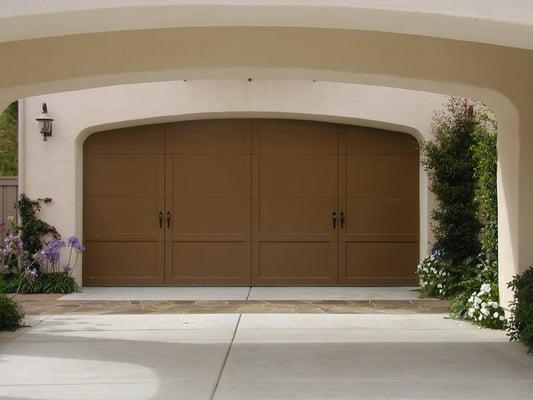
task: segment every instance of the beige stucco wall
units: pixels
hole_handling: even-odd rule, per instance
[[[54,12],[52,3],[29,0],[17,8],[15,0],[9,0],[0,10],[1,27],[20,26],[12,36],[5,32],[0,35],[0,107],[15,99],[46,93],[127,83],[198,78],[245,78],[317,80],[386,86],[480,99],[496,112],[499,124],[499,246],[500,290],[503,306],[507,305],[512,296],[505,285],[513,276],[533,264],[533,156],[533,73],[532,3],[522,0],[510,0],[505,2],[473,0],[472,7],[460,5],[458,0],[443,1],[432,8],[417,0],[379,1],[358,6],[356,0],[334,0],[325,7],[325,1],[302,1],[262,2],[261,6],[246,5],[240,8],[230,8],[239,1],[170,1],[171,5],[156,12],[162,1],[140,4],[139,0],[115,0],[106,8],[100,0],[92,7],[84,0],[82,10],[65,13],[67,0],[59,2],[65,9]],[[168,15],[186,14],[192,4],[202,6],[184,29],[178,18],[163,18],[166,26],[158,26],[153,17],[168,11]],[[370,16],[362,23],[358,16]],[[352,17],[360,22],[349,25]],[[89,25],[91,30],[76,30]]]
[[[109,128],[185,119],[242,117],[246,116],[294,118],[337,122],[396,130],[415,136],[421,143],[431,137],[431,120],[433,113],[447,101],[447,96],[389,88],[327,82],[257,80],[250,82],[242,80],[199,80],[127,85],[39,96],[20,100],[20,190],[33,198],[52,197],[53,204],[43,207],[42,217],[66,235],[74,234],[82,237],[82,146],[87,136],[96,131]],[[420,253],[422,258],[427,254],[431,239],[429,227],[429,194],[427,188],[427,177],[421,167],[420,172]],[[51,116],[55,119],[53,136],[45,144],[40,137],[35,118],[39,115],[42,102],[46,102]],[[81,267],[76,270],[77,279],[81,278]]]
[[[121,0],[56,0],[52,1],[32,0],[3,0],[0,12],[0,42],[85,33],[178,27],[245,26],[309,27],[381,31],[463,40],[533,49],[533,3],[528,0],[376,0]]]

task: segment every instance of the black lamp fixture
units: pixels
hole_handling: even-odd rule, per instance
[[[42,112],[40,116],[36,119],[38,121],[39,125],[40,132],[43,140],[45,143],[47,140],[47,138],[52,136],[52,124],[53,118],[49,117],[48,114],[47,104],[43,102],[42,107]]]

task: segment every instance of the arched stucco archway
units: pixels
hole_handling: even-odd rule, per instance
[[[64,12],[65,2],[52,10],[34,3],[25,13],[12,4],[3,22],[31,26],[34,18],[72,17],[66,29],[36,30],[25,36],[19,30],[0,46],[5,61],[0,68],[0,103],[5,104],[10,100],[42,93],[126,83],[193,78],[240,77],[323,80],[385,86],[462,96],[481,100],[496,112],[499,124],[499,198],[500,288],[503,294],[502,304],[506,305],[510,298],[506,285],[513,275],[533,263],[533,214],[532,210],[533,186],[529,175],[533,172],[533,161],[529,155],[533,149],[532,80],[533,58],[531,38],[531,7],[520,1],[506,4],[507,12],[495,4],[477,3],[470,8],[454,2],[431,7],[409,0],[399,2],[393,7],[382,2],[374,5],[356,0],[324,4],[320,1],[309,3],[288,0],[283,5],[250,1],[230,2],[239,6],[222,27],[211,27],[215,20],[193,20],[185,28],[183,22],[162,26],[142,24],[139,19],[118,33],[96,22],[97,17],[118,15],[126,9],[146,15],[157,8],[170,14],[185,10],[190,5],[171,0],[154,3],[154,8],[138,8],[140,3],[123,0],[110,7],[84,5]],[[384,26],[383,21],[406,21],[400,17],[411,18],[408,30],[394,24]],[[220,15],[217,5],[200,4],[208,16]],[[355,13],[374,17],[365,19],[353,18],[351,25],[346,19]],[[77,21],[80,27],[90,25],[93,29],[75,29]],[[34,68],[36,60],[42,61],[40,68]],[[84,25],[82,15],[88,16]]]

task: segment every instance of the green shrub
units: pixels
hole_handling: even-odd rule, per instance
[[[456,318],[469,319],[482,326],[492,328],[503,328],[506,323],[503,310],[499,305],[498,282],[498,249],[497,234],[498,227],[496,174],[497,170],[497,129],[494,114],[482,104],[464,99],[451,99],[444,112],[436,116],[433,128],[435,140],[426,145],[424,164],[430,176],[431,188],[437,196],[438,208],[433,216],[435,223],[436,245],[438,257],[427,257],[417,268],[422,287],[422,294],[452,298],[451,315]]]
[[[467,99],[451,98],[444,112],[435,114],[432,128],[434,139],[425,145],[423,163],[430,179],[430,189],[436,195],[437,207],[432,216],[434,221],[435,247],[447,259],[454,265],[461,265],[465,259],[477,257],[480,251],[479,234],[481,226],[478,218],[475,200],[476,179],[475,175],[476,161],[474,157],[475,133],[479,123],[474,112],[474,104]],[[465,278],[460,271],[453,269],[458,275],[451,278],[455,281],[461,281]]]
[[[474,173],[477,183],[475,193],[475,199],[477,206],[477,215],[479,220],[482,225],[480,232],[481,249],[480,260],[486,268],[493,268],[494,277],[497,278],[498,247],[498,207],[497,184],[497,128],[494,114],[480,103],[476,108],[476,114],[479,120],[475,134],[475,143],[473,147],[474,157],[476,164]]]
[[[41,293],[57,293],[66,294],[75,292],[79,289],[77,284],[73,277],[67,273],[63,272],[57,272],[53,273],[42,274],[38,279],[40,282],[40,289]]]
[[[508,285],[514,292],[514,299],[511,305],[511,311],[512,315],[508,322],[508,333],[511,339],[515,341],[520,341],[528,347],[528,352],[533,352],[533,267],[531,267],[521,275],[515,277]]]
[[[16,301],[6,295],[7,294],[0,293],[0,330],[15,330],[21,326],[24,315],[20,307],[16,302]]]
[[[466,279],[461,283],[457,294],[452,300],[451,315],[456,318],[469,319],[484,327],[502,329],[506,323],[503,310],[499,305],[498,276],[498,254],[497,165],[497,129],[494,114],[480,103],[475,103],[474,112],[478,121],[475,132],[475,142],[472,148],[475,162],[474,176],[477,182],[475,190],[475,202],[477,206],[477,217],[481,224],[480,235],[481,249],[477,263],[470,268],[474,275],[472,278]]]
[[[0,115],[0,176],[17,176],[17,158],[18,153],[17,149],[18,129],[18,103],[14,102],[7,107]]]
[[[65,272],[58,272],[39,274],[32,274],[32,271],[23,271],[5,275],[5,285],[4,289],[6,293],[23,293],[27,294],[50,293],[57,293],[66,294],[75,292],[79,289],[73,277]]]

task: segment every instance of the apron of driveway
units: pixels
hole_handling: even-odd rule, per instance
[[[89,314],[31,315],[26,318],[27,327],[0,335],[0,399],[230,399],[510,399],[530,399],[533,392],[533,359],[520,344],[508,342],[504,332],[480,329],[468,323],[449,319],[444,314],[399,312],[389,313],[262,313],[172,314],[148,313],[93,315]],[[273,301],[277,300],[251,300],[248,292],[248,301]]]

